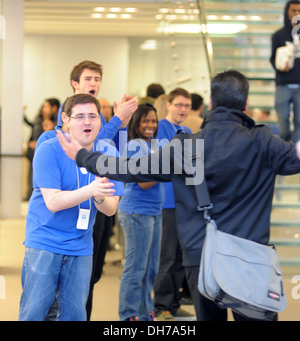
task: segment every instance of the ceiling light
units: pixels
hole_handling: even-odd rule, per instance
[[[157,44],[156,40],[148,40],[144,41],[140,46],[140,49],[143,50],[156,50],[157,46]]]
[[[118,16],[115,14],[107,14],[106,17],[110,19],[116,18]]]
[[[169,9],[165,8],[160,8],[159,11],[161,13],[168,13]]]
[[[251,20],[253,20],[257,21],[261,20],[261,17],[259,16],[251,16]]]
[[[176,20],[177,18],[177,16],[175,15],[168,15],[165,17],[169,20]]]
[[[101,14],[97,13],[93,13],[92,16],[92,18],[100,18],[103,16]]]
[[[129,14],[121,14],[121,18],[124,19],[130,19],[131,17],[131,15]]]
[[[186,12],[185,9],[175,9],[175,13],[182,14],[184,14]]]
[[[126,8],[125,11],[129,13],[134,13],[138,10],[135,8]]]
[[[105,8],[103,7],[96,7],[94,10],[97,12],[101,12],[105,11]]]
[[[110,11],[113,12],[120,12],[121,10],[121,8],[115,7],[114,8],[110,8]]]

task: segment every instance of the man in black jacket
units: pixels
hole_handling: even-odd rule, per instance
[[[270,61],[276,72],[275,83],[276,81],[275,104],[275,108],[277,113],[281,138],[282,138],[288,141],[292,140],[295,142],[300,139],[300,46],[299,42],[300,2],[299,0],[292,0],[287,2],[284,11],[284,26],[272,35],[272,48]],[[294,54],[294,62],[292,68],[288,62],[282,61],[280,65],[276,65],[276,55],[277,49],[283,46],[286,46],[286,42],[293,44]],[[294,130],[292,134],[290,127],[290,109],[292,103],[293,105],[293,118]]]
[[[204,159],[204,172],[213,206],[211,213],[220,230],[264,244],[269,243],[271,209],[276,175],[290,175],[300,172],[300,161],[297,157],[294,145],[274,136],[267,126],[255,126],[254,121],[245,114],[249,86],[246,78],[237,71],[231,70],[216,75],[212,81],[211,88],[212,111],[207,113],[200,131],[195,135],[179,134],[169,144],[150,154],[149,159],[141,159],[139,163],[122,158],[109,158],[98,152],[90,153],[83,149],[79,150],[74,141],[68,142],[61,133],[59,138],[63,148],[70,157],[76,160],[77,164],[86,168],[91,172],[124,182],[141,181],[173,181],[178,223],[178,233],[183,253],[183,262],[198,320],[223,321],[227,319],[227,311],[219,309],[213,302],[205,298],[198,292],[197,285],[201,253],[205,234],[206,223],[202,213],[197,210],[197,202],[195,186],[203,180],[202,168]],[[234,314],[235,320],[243,320],[241,316]],[[116,167],[107,167],[110,162]],[[141,171],[136,172],[138,166]],[[168,147],[172,144],[174,148]]]

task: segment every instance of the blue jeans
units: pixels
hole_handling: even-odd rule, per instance
[[[281,138],[287,141],[291,140],[295,142],[300,139],[300,85],[281,85],[276,87],[275,98],[275,107],[277,114],[280,133]],[[290,117],[291,103],[293,106],[293,120],[294,130],[295,131],[291,132],[290,125]]]
[[[124,233],[125,243],[125,260],[124,269],[121,278],[119,298],[119,312],[120,320],[124,321],[134,316],[139,316],[140,321],[151,321],[151,313],[154,309],[154,305],[151,296],[159,265],[162,227],[162,218],[161,214],[156,216],[132,214],[128,214],[118,210],[118,217]]]
[[[57,320],[62,321],[82,321],[86,320],[86,303],[89,291],[91,271],[92,269],[92,256],[69,256],[57,254],[43,250],[31,248],[26,248],[23,264],[21,278],[23,290],[20,303],[19,321],[43,321],[45,318],[54,300],[57,292],[57,297],[59,308]]]

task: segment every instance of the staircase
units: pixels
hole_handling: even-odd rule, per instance
[[[285,0],[276,0],[265,2],[254,0],[246,0],[242,1],[236,0],[203,0],[202,4],[205,8],[207,28],[220,24],[225,25],[233,25],[233,28],[241,25],[242,29],[235,33],[224,34],[224,29],[220,29],[219,32],[209,33],[213,51],[214,72],[220,72],[231,68],[239,70],[248,77],[250,85],[249,98],[249,113],[256,121],[255,109],[261,109],[270,112],[270,122],[264,123],[274,125],[276,114],[274,110],[274,99],[275,91],[274,72],[269,60],[271,52],[271,35],[283,25],[283,11],[285,4]],[[276,245],[283,265],[292,266],[300,266],[300,175],[286,177],[278,177],[275,189],[271,219],[271,242]]]
[[[282,177],[278,177],[274,195],[271,219],[271,243],[275,244],[279,253],[282,265],[293,266],[300,266],[300,200],[300,194],[299,175],[293,175],[295,176]]]

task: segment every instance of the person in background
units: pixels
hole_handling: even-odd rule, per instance
[[[146,97],[139,99],[139,104],[147,103],[154,104],[155,99],[162,94],[165,94],[165,91],[161,84],[157,83],[152,83],[147,87],[146,92]]]
[[[151,321],[154,317],[154,305],[151,296],[159,265],[161,240],[162,226],[163,185],[156,182],[149,182],[147,183],[130,183],[126,184],[124,194],[121,199],[118,209],[118,215],[119,221],[124,233],[125,243],[125,258],[124,269],[121,278],[119,297],[119,315],[121,321]],[[155,108],[149,103],[139,105],[137,110],[134,113],[128,127],[129,140],[127,153],[128,157],[140,157],[149,154],[156,147],[150,141],[157,136],[158,121]]]
[[[101,112],[103,116],[104,117],[106,122],[109,122],[113,115],[113,109],[110,103],[107,99],[103,98],[100,98],[99,101],[101,108]]]
[[[167,109],[168,95],[166,94],[162,94],[156,98],[153,104],[157,111],[158,120],[164,119],[168,112]]]
[[[155,315],[157,320],[162,321],[174,321],[176,317],[188,317],[191,315],[180,307],[180,294],[179,292],[185,276],[182,261],[182,253],[178,237],[177,228],[176,208],[174,196],[173,186],[170,181],[169,183],[164,183],[164,189],[166,194],[163,206],[163,214],[162,241],[159,270],[154,287],[154,295]],[[167,115],[159,121],[157,137],[160,140],[170,141],[178,132],[186,132],[191,133],[190,129],[182,125],[189,113],[191,108],[191,96],[189,92],[182,88],[177,88],[169,93],[166,105],[167,111]]]
[[[191,94],[192,101],[192,105],[191,110],[187,117],[183,122],[184,125],[189,128],[193,132],[191,133],[195,133],[199,131],[203,120],[200,116],[203,109],[203,98],[201,95],[194,93]]]
[[[27,194],[25,200],[29,200],[33,190],[32,185],[32,163],[34,154],[37,144],[38,139],[43,133],[54,129],[54,125],[57,119],[58,112],[60,105],[60,101],[56,98],[48,98],[43,103],[38,114],[32,123],[32,132],[28,142],[27,150],[25,155],[30,162],[29,166],[28,175],[28,185]]]
[[[283,140],[297,142],[300,138],[300,55],[299,32],[297,27],[299,22],[300,8],[300,1],[296,0],[291,0],[286,3],[284,10],[284,26],[277,31],[272,36],[272,44],[270,61],[275,71],[275,81],[276,85],[275,98],[275,107],[277,114],[280,133],[280,136]],[[276,63],[276,55],[278,48],[285,46],[287,41],[293,44],[294,55],[293,67],[287,61],[279,70],[279,66]],[[293,109],[293,120],[294,130],[291,132],[290,121],[290,113],[292,107]]]

